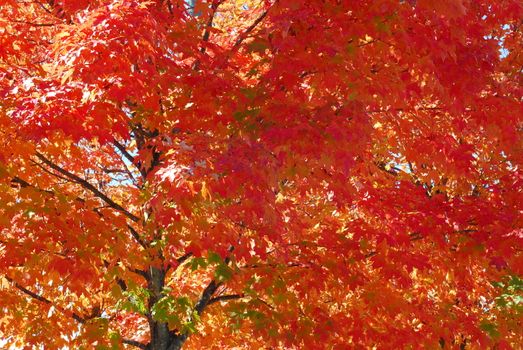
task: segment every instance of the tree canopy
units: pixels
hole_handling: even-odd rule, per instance
[[[0,338],[5,348],[170,350],[185,349],[509,349],[523,346],[522,115],[522,3],[518,0],[124,0],[0,0]]]

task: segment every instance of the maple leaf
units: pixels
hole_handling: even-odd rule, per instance
[[[0,7],[0,303],[0,342],[5,348],[222,349],[483,348],[521,348],[521,283],[523,271],[521,104],[521,60],[523,7],[519,1],[449,1],[201,0],[115,0],[22,2],[5,0]]]

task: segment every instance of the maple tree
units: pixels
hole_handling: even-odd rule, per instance
[[[0,0],[0,337],[5,347],[60,349],[65,348],[217,349],[486,348],[508,349],[522,346],[523,269],[521,100],[523,7],[520,1],[452,0],[230,0],[212,1],[150,0]]]

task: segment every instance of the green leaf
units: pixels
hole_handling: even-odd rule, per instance
[[[241,91],[245,97],[246,95],[246,97],[251,100],[255,98],[256,96],[256,90],[252,88],[242,88]]]
[[[351,56],[355,54],[356,49],[355,45],[351,42],[350,42],[346,45],[345,49],[348,55]]]
[[[128,290],[122,293],[126,299],[122,302],[117,306],[125,310],[130,311],[137,312],[144,315],[147,313],[147,301],[150,295],[148,291],[141,287],[135,287],[135,289]]]
[[[479,327],[479,328],[485,332],[492,338],[498,338],[500,335],[499,331],[497,329],[496,325],[487,321],[483,320],[485,321],[482,321]]]
[[[196,258],[192,258],[189,264],[190,267],[192,271],[198,270],[200,268],[206,268],[208,264],[207,263],[206,259],[202,257],[194,257]]]
[[[221,264],[216,267],[215,272],[215,277],[219,282],[223,282],[231,279],[233,274],[233,273],[232,269],[228,266],[224,264]]]
[[[220,264],[224,261],[223,260],[220,255],[214,252],[210,252],[208,253],[208,257],[207,259],[208,263],[212,264],[212,263],[216,264]]]
[[[249,44],[249,49],[251,52],[255,52],[263,54],[268,47],[268,42],[264,40],[255,40]]]

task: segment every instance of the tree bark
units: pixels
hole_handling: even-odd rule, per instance
[[[149,292],[151,293],[148,302],[148,307],[149,311],[148,318],[150,328],[151,340],[147,350],[167,350],[171,341],[171,335],[169,331],[167,323],[163,322],[159,322],[153,319],[151,311],[156,302],[158,302],[163,296],[163,290],[165,282],[165,272],[163,269],[155,267],[150,267],[149,271],[148,288]]]

